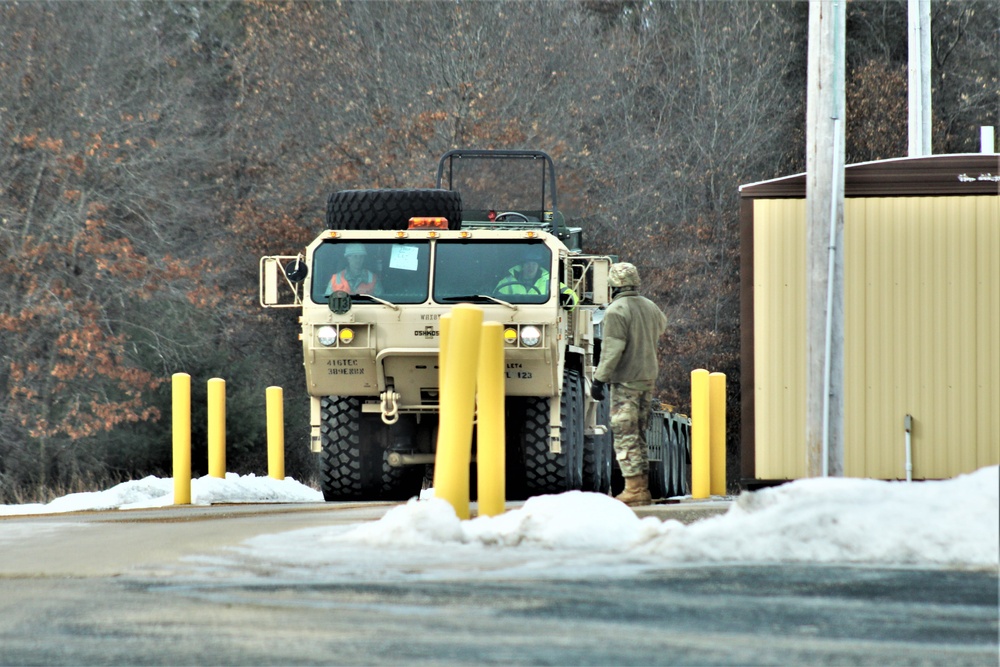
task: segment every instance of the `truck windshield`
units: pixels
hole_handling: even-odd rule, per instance
[[[315,303],[326,303],[332,291],[344,291],[352,295],[371,295],[396,304],[413,304],[426,302],[428,296],[429,272],[429,245],[427,241],[408,241],[404,243],[391,241],[331,241],[321,244],[315,251],[313,257],[313,277],[311,297]]]
[[[442,303],[489,301],[488,297],[494,297],[512,304],[539,304],[547,302],[550,294],[552,257],[550,250],[542,243],[526,243],[522,241],[484,243],[480,242],[439,241],[437,245],[434,274],[434,301]]]

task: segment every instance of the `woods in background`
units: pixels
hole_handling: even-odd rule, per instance
[[[265,471],[264,387],[285,387],[289,475],[311,477],[306,408],[296,318],[257,306],[257,261],[260,255],[297,253],[321,229],[325,197],[339,188],[431,187],[438,156],[452,148],[537,148],[557,161],[561,207],[583,225],[588,252],[613,253],[638,266],[648,295],[664,308],[672,322],[662,346],[658,396],[686,412],[690,370],[700,366],[729,375],[732,452],[739,420],[738,185],[803,170],[807,2],[730,2],[115,2],[89,3],[5,2],[0,5],[0,467],[0,503],[35,500],[145,474],[170,474],[169,376],[183,370],[194,377],[195,444],[204,448],[204,384],[211,376],[227,379],[229,464],[237,472]],[[997,125],[1000,9],[987,1],[932,2],[934,152],[976,152],[979,125]],[[904,156],[906,148],[906,1],[871,1],[848,3],[847,162]]]

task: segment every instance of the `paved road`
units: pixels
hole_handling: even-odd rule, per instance
[[[386,505],[179,508],[0,520],[0,664],[313,664],[410,665],[546,664],[557,665],[662,664],[700,665],[749,664],[998,665],[998,599],[996,574],[898,569],[789,566],[678,566],[621,579],[498,581],[412,581],[373,584],[317,578],[314,582],[193,578],[174,568],[183,554],[208,553],[260,533],[375,519],[387,509]]]

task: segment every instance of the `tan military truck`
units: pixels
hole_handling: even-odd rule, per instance
[[[329,196],[326,229],[299,256],[268,256],[260,260],[260,305],[299,309],[307,391],[311,397],[311,447],[319,455],[322,490],[327,500],[400,499],[417,494],[433,460],[439,407],[438,384],[439,321],[456,303],[471,303],[483,308],[485,320],[503,323],[505,344],[508,498],[579,489],[607,492],[611,484],[613,454],[607,402],[595,403],[588,393],[600,346],[600,309],[610,301],[609,258],[581,253],[581,229],[567,226],[557,204],[554,167],[550,156],[538,151],[451,151],[441,158],[435,189],[340,191]]]

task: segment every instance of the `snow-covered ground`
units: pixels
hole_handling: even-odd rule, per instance
[[[447,502],[430,496],[391,508],[379,521],[298,530],[253,538],[225,556],[201,561],[206,566],[289,577],[326,575],[370,580],[407,576],[430,578],[464,576],[606,576],[672,564],[718,562],[758,563],[795,562],[999,570],[1000,562],[1000,482],[996,465],[951,480],[913,483],[842,478],[808,479],[739,496],[726,514],[689,524],[649,517],[641,519],[627,507],[606,496],[579,491],[533,498],[499,516],[460,521]],[[0,516],[118,508],[147,508],[172,504],[173,481],[149,477],[100,492],[72,494],[45,505],[0,505]],[[289,478],[284,480],[229,474],[224,480],[205,477],[192,481],[192,499],[195,504],[321,502],[322,494]]]
[[[105,491],[76,493],[59,498],[45,504],[0,505],[0,516],[11,515],[43,514],[98,510],[155,508],[173,505],[174,482],[172,478],[159,478],[150,476],[140,480],[125,482]],[[192,480],[191,499],[194,504],[207,505],[222,503],[278,503],[323,502],[321,493],[290,478],[278,480],[268,477],[242,476],[227,472],[225,480],[206,476]]]

